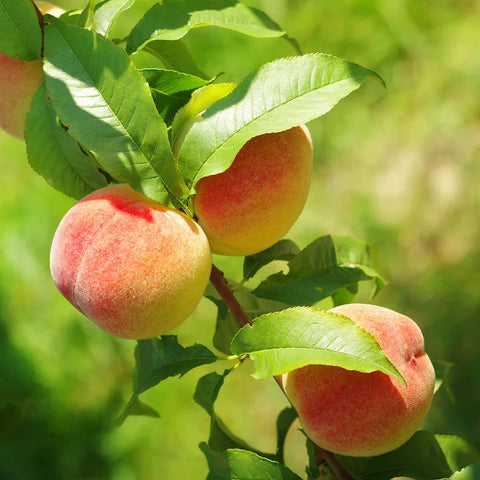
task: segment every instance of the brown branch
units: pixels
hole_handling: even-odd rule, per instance
[[[213,264],[209,280],[217,291],[240,326],[241,327],[252,324],[242,307],[235,297],[223,273]],[[338,480],[354,480],[352,476],[348,473],[340,463],[334,453],[321,448],[315,445],[316,460],[318,465],[324,464],[326,462]],[[276,376],[275,379],[283,392],[281,376]]]
[[[338,459],[334,453],[324,449],[314,444],[315,452],[315,457],[318,465],[321,465],[322,461],[326,462],[334,474],[337,480],[354,480],[350,473],[341,465]]]
[[[223,273],[214,265],[212,265],[210,280],[212,284],[220,295],[238,323],[242,327],[251,323],[244,311],[242,307],[234,296],[233,293],[226,280]]]

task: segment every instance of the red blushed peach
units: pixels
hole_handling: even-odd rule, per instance
[[[87,196],[70,209],[60,223],[53,240],[50,260],[52,277],[59,290],[75,307],[107,332],[118,337],[140,339],[165,334],[183,322],[193,311],[203,295],[211,269],[211,255],[207,237],[195,222],[178,211],[167,208],[139,194],[125,184],[104,187]]]
[[[404,377],[407,384],[380,372],[363,373],[325,365],[310,365],[288,373],[283,378],[286,393],[298,413],[306,433],[313,442],[326,449],[337,453],[352,456],[372,456],[385,453],[398,447],[408,440],[421,425],[429,409],[433,395],[435,376],[434,369],[424,349],[423,335],[415,322],[405,316],[388,309],[371,305],[351,304],[334,308],[330,311],[346,316],[373,335],[388,357]]]
[[[260,135],[247,142],[239,152],[231,166],[223,173],[202,178],[196,185],[197,192],[193,202],[195,213],[209,240],[213,252],[226,255],[249,255],[254,254],[271,246],[283,237],[294,224],[304,207],[310,187],[313,157],[311,137],[306,126],[299,126],[283,132]]]

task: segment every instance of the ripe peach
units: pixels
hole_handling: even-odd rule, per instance
[[[50,260],[52,277],[59,290],[75,307],[108,333],[124,338],[142,339],[164,334],[180,324],[192,313],[204,293],[211,269],[211,255],[207,238],[199,226],[192,220],[180,212],[163,206],[138,193],[125,184],[103,187],[85,197],[70,209],[60,223],[53,239]]]
[[[226,255],[251,255],[269,247],[282,238],[293,225],[302,211],[309,191],[312,168],[312,140],[307,128],[302,126],[277,133],[269,133],[255,137],[247,142],[239,152],[231,166],[223,173],[202,178],[196,185],[197,192],[193,200],[194,209],[200,225],[204,230],[209,240],[213,252]]]
[[[351,304],[333,308],[331,311],[348,317],[365,330],[372,334],[389,358],[406,380],[407,385],[392,377],[378,371],[367,373],[346,370],[338,367],[321,365],[310,365],[287,373],[284,377],[285,391],[293,405],[297,409],[301,423],[310,439],[320,446],[336,453],[352,456],[374,456],[393,450],[408,440],[421,425],[430,407],[434,389],[435,373],[429,358],[425,352],[423,336],[417,324],[407,317],[388,309],[373,305]]]
[[[28,61],[22,61],[17,58],[11,58],[0,52],[0,127],[10,134],[18,138],[23,139],[23,133],[26,115],[30,108],[31,102],[36,91],[44,79],[42,65],[39,60]],[[42,14],[48,13],[55,16],[59,16],[65,11],[47,2],[38,2],[37,5]]]
[[[17,58],[11,58],[0,52],[0,127],[10,134],[23,140],[23,133],[26,115],[30,108],[30,104],[37,89],[43,81],[44,77],[41,62],[37,60],[31,61],[22,61]]]

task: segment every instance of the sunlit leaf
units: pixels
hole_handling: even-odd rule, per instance
[[[108,38],[117,21],[120,14],[130,8],[134,4],[134,0],[104,0],[96,5],[93,20],[94,30],[98,33],[103,35]]]
[[[173,152],[177,155],[188,132],[195,122],[201,121],[201,114],[209,107],[216,102],[228,95],[235,88],[236,84],[232,83],[215,84],[207,85],[195,91],[186,105],[181,108],[176,115],[172,127],[172,138]]]
[[[156,109],[146,81],[122,49],[102,36],[86,30],[68,25],[48,15],[48,24],[45,28],[45,68],[47,80],[47,88],[55,109],[63,124],[68,126],[74,138],[96,155],[101,167],[117,181],[129,183],[133,188],[162,203],[179,203],[184,193],[182,179],[170,149],[166,126]]]
[[[143,47],[147,43],[154,40],[177,40],[183,37],[193,28],[209,26],[215,26],[231,30],[255,37],[272,38],[283,36],[284,34],[280,27],[261,11],[247,6],[235,0],[164,0],[161,4],[157,3],[149,10],[131,32],[127,42],[127,52],[132,53]]]
[[[311,364],[325,364],[363,372],[380,371],[403,381],[403,377],[388,359],[372,335],[362,329],[347,317],[330,312],[308,307],[297,307],[260,316],[253,321],[253,325],[246,325],[237,333],[232,342],[232,353],[236,355],[248,354],[255,361],[256,369],[254,377],[260,379],[281,374]]]
[[[382,81],[377,74],[360,66],[332,56],[317,53],[277,60],[262,66],[244,79],[232,93],[209,108],[203,115],[204,120],[195,124],[188,133],[180,153],[179,165],[187,180],[188,186],[192,188],[202,177],[220,173],[228,168],[243,145],[251,138],[266,133],[283,131],[312,120],[328,112],[343,98],[360,87],[367,78],[373,78]]]

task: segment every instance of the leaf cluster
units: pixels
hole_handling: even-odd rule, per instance
[[[300,54],[298,43],[287,35],[267,14],[235,0],[167,0],[153,5],[123,39],[115,38],[115,24],[134,5],[134,0],[88,1],[83,9],[65,12],[61,17],[42,16],[30,0],[0,0],[0,51],[24,61],[41,61],[45,79],[33,98],[24,131],[29,163],[51,186],[76,199],[110,183],[127,183],[145,196],[194,216],[190,206],[197,182],[204,177],[226,171],[243,145],[257,135],[285,130],[319,118],[370,78],[383,83],[377,73],[346,60],[319,53]],[[275,452],[263,453],[233,434],[215,412],[215,403],[226,378],[249,357],[256,364],[255,378],[274,377],[308,364],[319,363],[365,372],[377,370],[404,381],[373,337],[347,318],[328,312],[324,308],[353,301],[362,282],[371,286],[372,297],[386,283],[372,265],[368,245],[350,238],[326,235],[301,248],[286,238],[263,252],[244,258],[242,282],[227,282],[250,324],[241,329],[227,299],[210,286],[205,294],[216,306],[218,311],[213,346],[218,353],[202,345],[183,346],[171,335],[137,342],[132,397],[118,419],[118,426],[130,415],[160,416],[156,410],[142,401],[139,395],[168,378],[181,377],[195,368],[227,360],[236,363],[220,373],[212,371],[200,379],[193,397],[210,418],[209,439],[200,445],[210,469],[208,480],[251,479],[297,479],[301,478],[284,465],[285,438],[297,415],[291,407],[281,411],[277,419],[277,443]],[[400,475],[411,475],[418,480],[474,478],[479,469],[478,454],[460,438],[419,433],[397,451],[370,459],[338,459],[355,479],[384,480]],[[218,27],[256,38],[283,38],[295,49],[295,56],[278,59],[259,67],[237,83],[219,83],[220,71],[206,76],[195,62],[183,39],[192,29]],[[312,445],[306,442],[311,458],[306,472],[310,480],[321,476]],[[134,56],[142,51],[164,67],[138,68]],[[266,266],[279,269],[264,278]],[[449,368],[444,364],[441,369],[446,378]],[[333,478],[333,471],[327,469],[323,472]]]

